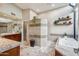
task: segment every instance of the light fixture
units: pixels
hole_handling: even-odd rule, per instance
[[[37,9],[35,10],[38,12],[41,10]]]
[[[56,6],[54,5],[56,4],[51,4],[52,7]]]

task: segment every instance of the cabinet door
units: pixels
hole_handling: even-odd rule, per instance
[[[2,36],[5,38],[17,41],[21,41],[21,34],[12,34],[14,35],[10,35]]]
[[[18,47],[20,46],[16,47],[12,49],[6,51],[0,54],[0,56],[19,56],[20,54],[20,47]]]
[[[55,56],[63,56],[59,51],[55,50]]]

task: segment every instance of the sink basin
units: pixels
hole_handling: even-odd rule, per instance
[[[63,38],[59,37],[58,45],[65,46],[65,47],[78,48],[78,43],[74,38],[64,37]]]

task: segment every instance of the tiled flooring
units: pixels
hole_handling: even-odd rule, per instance
[[[36,47],[38,46],[34,47],[21,48],[21,52],[20,55],[23,56],[44,56],[45,54],[45,56],[49,54],[43,53],[41,52],[40,47]]]
[[[49,51],[51,51],[51,49],[54,50],[54,44],[53,44],[48,48],[47,49],[45,52],[42,52],[41,48],[39,46],[31,47],[25,47],[27,46],[21,47],[20,51],[20,55],[23,56],[50,56],[49,52],[50,53]],[[51,46],[52,46],[52,47],[51,48]]]

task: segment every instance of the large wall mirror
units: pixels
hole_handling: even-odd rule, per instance
[[[6,34],[10,34],[15,33],[13,34],[20,33],[21,33],[22,28],[22,24],[21,19],[16,18],[18,17],[8,15],[6,14],[0,13],[0,36],[2,36]]]

